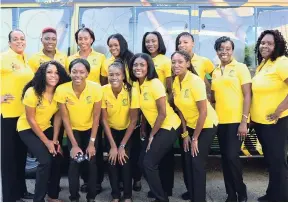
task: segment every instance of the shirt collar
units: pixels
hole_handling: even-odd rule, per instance
[[[237,63],[237,62],[233,57],[232,60],[230,63],[225,66],[225,68],[227,68],[234,67]],[[219,65],[215,68],[220,69],[221,67],[221,63],[219,63]]]
[[[23,60],[23,58],[25,62],[27,58],[27,56],[24,52],[23,55],[17,53],[10,48],[9,47],[8,53],[9,51],[9,55],[17,58],[20,60]]]
[[[191,61],[195,61],[199,60],[200,56],[195,53],[194,53],[192,58]]]
[[[96,54],[96,53],[93,49],[92,47],[92,50],[88,56],[88,57]],[[79,50],[76,54],[77,57],[82,57],[80,56],[80,52]]]
[[[46,56],[43,51],[43,48],[39,53],[41,54],[39,55]],[[56,47],[55,51],[55,55],[59,54],[59,51]]]
[[[180,82],[179,76],[175,77],[178,79],[176,80],[179,84],[182,83],[186,82],[193,73],[191,73],[188,69],[182,81]]]

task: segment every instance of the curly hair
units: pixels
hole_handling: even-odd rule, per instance
[[[255,53],[257,57],[258,64],[260,64],[262,62],[263,58],[259,50],[259,47],[264,36],[268,34],[273,35],[275,43],[275,46],[273,51],[270,57],[271,60],[274,61],[279,57],[284,55],[287,56],[288,56],[287,42],[283,36],[280,31],[276,30],[266,30],[262,32],[257,41],[255,48]]]
[[[40,65],[39,69],[37,71],[34,76],[32,80],[26,84],[23,90],[22,95],[22,99],[24,98],[25,92],[26,92],[28,88],[33,87],[36,94],[41,104],[43,93],[45,92],[46,88],[46,71],[49,66],[50,65],[54,65],[56,66],[59,77],[59,81],[54,90],[55,92],[56,87],[61,84],[71,81],[71,80],[67,73],[65,69],[59,62],[52,60],[53,61],[46,62]]]

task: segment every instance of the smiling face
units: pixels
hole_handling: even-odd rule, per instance
[[[11,34],[11,41],[9,43],[10,48],[15,52],[18,54],[23,54],[24,51],[26,47],[26,42],[25,35],[20,31],[13,31]]]
[[[78,85],[83,85],[81,84],[85,83],[86,78],[87,78],[89,73],[88,72],[85,66],[81,63],[77,63],[71,68],[71,72],[70,74],[73,84]]]
[[[85,31],[80,31],[78,34],[78,45],[81,51],[82,50],[87,50],[91,48],[91,45],[93,41],[92,37],[91,37],[89,32]]]
[[[194,42],[191,37],[192,36],[184,35],[180,37],[179,40],[178,47],[179,51],[185,51],[190,54],[191,53],[193,52]]]
[[[158,38],[157,35],[153,34],[148,34],[145,39],[145,45],[147,49],[151,55],[156,55],[158,54],[159,44]]]
[[[109,50],[112,55],[116,58],[119,57],[120,53],[120,45],[118,40],[114,38],[111,38],[109,41],[108,46],[109,44]]]
[[[112,65],[110,67],[109,65],[108,74],[108,80],[112,87],[113,88],[118,89],[122,87],[124,78],[125,77],[123,72],[120,67]]]
[[[269,59],[272,54],[274,51],[275,47],[275,43],[274,36],[270,34],[266,34],[262,39],[260,44],[259,47],[259,51],[261,55],[264,59]]]
[[[221,45],[217,51],[217,55],[221,62],[222,63],[229,63],[232,59],[233,54],[233,50],[232,45],[230,41],[225,41],[227,42],[222,42]]]
[[[174,54],[171,61],[172,61],[172,69],[174,73],[176,76],[185,75],[188,69],[188,68],[190,65],[189,61],[186,61],[184,56],[178,53],[177,53],[175,54]]]
[[[148,70],[148,65],[146,60],[140,57],[136,58],[133,64],[133,73],[135,77],[139,79],[143,79],[146,78]]]
[[[49,64],[46,70],[46,85],[49,86],[54,87],[58,84],[59,80],[59,78],[58,71],[56,66],[52,64]]]
[[[44,50],[46,50],[48,52],[54,52],[56,48],[57,42],[57,37],[55,33],[51,32],[46,32],[48,33],[44,33],[41,39],[42,45],[43,43]]]

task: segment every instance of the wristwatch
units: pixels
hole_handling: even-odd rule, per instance
[[[90,138],[91,143],[92,142],[95,142],[95,138]]]
[[[119,148],[125,148],[125,144],[121,144],[120,143]]]

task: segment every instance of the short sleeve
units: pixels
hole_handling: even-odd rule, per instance
[[[213,63],[208,59],[206,57],[204,61],[205,67],[205,73],[210,74],[212,71],[213,73],[214,67]]]
[[[132,87],[131,92],[131,102],[130,109],[135,109],[140,108],[139,95],[139,93],[135,87]]]
[[[35,56],[33,56],[28,60],[28,64],[31,69],[35,74],[36,72],[37,71],[39,67],[39,62],[38,64],[37,60]]]
[[[163,69],[165,77],[165,78],[170,77],[171,77],[172,73],[171,66],[171,60],[167,60],[167,61],[164,66],[164,71]]]
[[[207,99],[206,88],[204,81],[199,78],[198,80],[198,78],[193,81],[193,86],[192,84],[190,89],[193,97],[196,102],[199,101],[205,100]]]
[[[64,87],[61,86],[57,87],[57,88],[54,95],[54,100],[59,103],[64,104],[66,102],[65,99],[65,95],[63,89],[63,88]]]
[[[103,96],[103,92],[102,88],[98,83],[97,86],[95,88],[95,94],[94,101],[95,103],[101,101]]]
[[[288,78],[288,58],[284,58],[286,59],[282,59],[281,62],[280,60],[278,64],[276,64],[276,71],[279,76],[283,82],[284,81]]]
[[[150,88],[150,89],[155,100],[156,100],[162,97],[166,96],[166,93],[164,85],[163,85],[159,79],[152,79],[154,80],[150,82],[153,82],[150,84],[152,84]]]
[[[30,88],[26,90],[23,100],[23,104],[27,106],[35,108],[36,107],[37,107],[38,100],[37,96],[36,96],[33,88],[31,86]]]
[[[243,85],[249,83],[251,83],[251,75],[249,70],[245,64],[241,64],[241,66],[239,66],[238,73],[239,78],[240,80],[240,84]]]
[[[106,65],[106,59],[105,55],[102,55],[101,58],[101,73],[100,71],[101,76],[106,77],[108,76],[107,71],[108,67]]]

